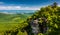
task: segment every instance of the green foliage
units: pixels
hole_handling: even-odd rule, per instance
[[[60,7],[58,7],[56,2],[51,6],[49,6],[42,8],[36,12],[36,13],[31,16],[32,19],[36,18],[40,18],[43,17],[47,18],[48,22],[49,23],[47,23],[49,28],[48,33],[48,35],[60,35]],[[41,20],[40,22],[42,22]]]

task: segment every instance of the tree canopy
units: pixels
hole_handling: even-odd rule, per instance
[[[30,18],[34,19],[35,18],[39,18],[43,17],[47,18],[48,22],[48,28],[49,26],[48,35],[60,35],[60,8],[55,1],[52,6],[49,6],[43,7],[32,15]]]

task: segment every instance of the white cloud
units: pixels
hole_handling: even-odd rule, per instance
[[[0,6],[0,10],[18,10],[22,7],[19,6]]]
[[[0,6],[0,10],[39,10],[39,7],[27,7],[15,6]]]
[[[4,4],[4,2],[0,2],[0,4]]]
[[[22,9],[27,10],[39,10],[39,8],[37,7],[23,7],[20,9],[24,10]]]

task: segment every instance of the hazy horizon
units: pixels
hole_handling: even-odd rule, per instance
[[[9,14],[16,14],[21,13],[19,14],[29,13],[33,13],[37,10],[0,10],[0,13]]]

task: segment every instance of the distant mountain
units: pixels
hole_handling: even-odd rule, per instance
[[[14,14],[21,13],[19,14],[30,13],[34,13],[36,11],[34,10],[0,10],[0,13],[10,14]]]

